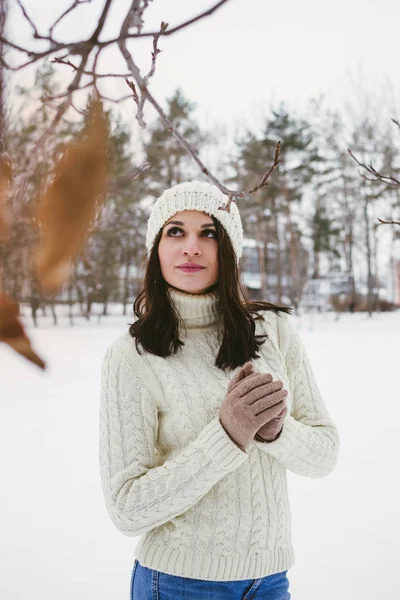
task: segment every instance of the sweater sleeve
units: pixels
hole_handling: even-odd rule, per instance
[[[287,371],[292,402],[291,412],[286,416],[281,433],[277,440],[269,443],[255,441],[256,445],[263,451],[271,455],[289,470],[297,474],[314,478],[323,477],[329,474],[337,463],[339,447],[339,438],[337,428],[331,418],[325,405],[302,340],[291,315],[284,315],[278,327],[280,344]]]
[[[120,347],[112,345],[106,352],[102,362],[99,431],[99,447],[101,481],[107,509],[113,523],[125,535],[136,536],[146,533],[188,510],[202,498],[214,485],[248,458],[247,453],[243,451],[228,437],[217,416],[207,424],[196,438],[177,455],[161,464],[157,460],[156,446],[158,423],[158,409],[154,398],[147,388],[141,374],[135,368],[127,353]]]

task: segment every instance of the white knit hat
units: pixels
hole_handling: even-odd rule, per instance
[[[223,226],[229,236],[235,252],[238,265],[242,254],[243,238],[243,229],[240,214],[236,202],[231,202],[229,214],[226,210],[219,210],[219,206],[226,206],[229,198],[216,187],[206,182],[190,181],[181,183],[164,191],[152,206],[150,215],[147,224],[146,242],[147,254],[150,254],[155,239],[161,227],[173,216],[177,213],[186,210],[194,210],[203,211],[215,217]]]

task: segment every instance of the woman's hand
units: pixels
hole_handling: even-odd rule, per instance
[[[229,437],[244,451],[247,445],[253,441],[257,431],[266,423],[279,414],[282,407],[282,403],[276,394],[270,393],[281,388],[281,382],[273,382],[271,373],[253,373],[251,377],[246,377],[247,371],[242,366],[237,371],[229,384],[227,393],[220,407],[219,421]]]
[[[255,439],[259,441],[267,442],[271,442],[276,440],[280,436],[283,426],[284,421],[287,413],[287,406],[285,405],[282,409],[278,416],[272,419],[258,430],[255,435]]]
[[[280,435],[287,412],[287,408],[285,400],[288,392],[283,389],[283,383],[277,380],[271,382],[272,389],[271,393],[276,395],[277,402],[282,402],[282,408],[278,415],[274,417],[261,427],[259,428],[254,437],[257,441],[270,442],[275,441]],[[245,374],[245,379],[251,378],[261,373],[255,370],[251,362],[247,362],[243,367]],[[277,390],[277,383],[281,384]]]

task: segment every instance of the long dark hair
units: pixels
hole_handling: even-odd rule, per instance
[[[275,311],[278,316],[281,311],[291,314],[292,307],[279,306],[263,301],[252,301],[248,299],[246,292],[240,281],[236,257],[230,239],[221,223],[211,215],[216,228],[218,244],[218,264],[219,282],[203,293],[209,293],[218,288],[219,304],[222,310],[223,330],[223,337],[215,363],[217,367],[224,370],[229,367],[233,369],[254,358],[260,358],[256,353],[269,336],[265,335],[255,335],[255,321],[263,318],[257,311]],[[179,348],[185,344],[179,338],[179,313],[170,301],[167,289],[168,285],[162,275],[158,254],[158,248],[163,231],[162,227],[156,238],[145,268],[144,286],[135,299],[133,307],[137,320],[129,326],[129,333],[135,340],[137,352],[141,354],[138,343],[148,352],[164,358],[177,353]]]

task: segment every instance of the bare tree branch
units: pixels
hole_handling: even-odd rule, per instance
[[[154,36],[153,43],[152,61],[151,68],[148,74],[144,78],[145,85],[147,85],[150,78],[154,75],[156,64],[156,56],[162,51],[158,47],[158,42],[159,38],[168,27],[168,23],[162,22],[161,24],[159,33]]]
[[[0,237],[7,237],[9,230],[9,219],[6,212],[7,196],[12,177],[12,163],[7,151],[7,138],[8,120],[6,100],[5,96],[6,86],[6,74],[3,62],[0,66]],[[7,0],[0,0],[0,33],[3,33],[5,29],[8,9],[8,4]],[[0,57],[2,57],[4,52],[4,46],[0,42]],[[0,296],[1,294],[1,277],[0,279]]]
[[[2,60],[1,62],[0,69],[0,158],[6,151],[5,137],[6,129],[6,108],[5,91],[6,87],[5,80],[5,67]],[[0,0],[0,35],[4,32],[8,7],[7,4],[7,0]],[[4,50],[5,50],[4,45],[0,42],[0,58],[3,58]]]
[[[168,26],[167,23],[162,22],[160,28],[160,32],[154,36],[153,44],[152,61],[151,67],[149,72],[143,79],[143,85],[147,88],[148,80],[153,76],[155,71],[156,61],[157,56],[161,51],[158,47],[158,40],[163,31],[165,31]],[[126,82],[132,91],[133,93],[133,98],[138,108],[136,118],[142,128],[146,127],[143,114],[144,108],[144,104],[146,99],[146,95],[142,93],[141,99],[136,90],[135,85],[126,78]],[[124,27],[130,27],[125,23]]]
[[[13,49],[26,54],[29,56],[33,56],[35,61],[43,57],[47,56],[50,52],[52,53],[59,50],[64,48],[63,47],[57,48],[40,53],[35,53],[30,50],[20,46],[9,40],[2,35],[0,38],[0,42],[5,46],[7,46]],[[18,67],[8,67],[12,70],[19,70],[31,63],[27,63],[23,65]]]
[[[147,125],[143,118],[143,114],[142,110],[143,106],[143,102],[140,99],[135,86],[134,83],[126,79],[126,82],[132,91],[132,96],[138,108],[136,116],[136,118],[139,124],[142,128],[146,128]],[[144,95],[141,96],[144,98]]]
[[[96,74],[96,79],[107,78],[123,78],[125,79],[131,75],[130,73],[120,74],[113,73],[101,74]],[[75,71],[79,71],[80,69],[70,61],[57,57],[52,60],[53,63],[61,64],[69,66],[75,70]],[[94,73],[92,71],[84,70],[80,72],[84,75],[93,76]]]
[[[27,12],[22,3],[21,0],[17,0],[17,3],[20,7],[23,14],[25,18],[33,29],[33,37],[37,39],[41,38],[40,37],[37,27],[35,25],[32,20],[27,13]]]
[[[385,221],[379,218],[378,217],[378,222],[379,220],[381,224],[393,224],[400,225],[400,222],[398,221]]]
[[[28,175],[22,182],[20,187],[16,194],[16,198],[19,199],[25,193],[28,183],[29,174],[34,170],[38,162],[41,148],[47,139],[54,134],[60,121],[70,106],[72,106],[73,98],[73,93],[79,89],[82,76],[82,72],[85,68],[91,51],[93,47],[89,44],[85,44],[81,53],[81,60],[79,68],[76,73],[74,78],[67,88],[66,98],[58,108],[56,114],[47,130],[45,130],[36,142],[32,151],[26,171]],[[98,23],[90,39],[96,44],[99,36],[103,28],[111,5],[113,0],[106,0],[103,10]]]
[[[86,115],[86,112],[84,110],[77,108],[71,99],[71,106],[79,115],[84,116]]]
[[[20,70],[33,63],[43,58],[50,56],[56,52],[65,50],[72,55],[81,53],[88,46],[105,48],[120,41],[121,35],[115,38],[100,42],[97,35],[93,40],[93,36],[88,40],[77,42],[59,42],[52,37],[52,35],[44,36],[36,33],[35,39],[45,40],[49,42],[49,48],[41,52],[34,52],[26,48],[19,46],[5,37],[0,38],[1,42],[19,52],[27,54],[30,58],[30,60],[16,67],[9,66],[10,70]],[[137,33],[129,33],[129,29],[125,34],[124,39],[133,39],[141,37],[153,37],[156,35],[170,35],[210,15],[229,0],[222,0],[203,13],[176,26],[171,29],[166,29],[161,34],[157,31],[153,32]],[[148,5],[148,0],[144,0],[144,5],[140,10],[141,16]],[[70,7],[69,13],[82,3],[83,2],[79,2]],[[134,11],[138,0],[134,0],[133,5],[130,10]],[[102,17],[98,23],[101,26]],[[111,4],[114,0],[108,0]],[[33,22],[31,26],[35,27]],[[135,26],[133,22],[131,26]]]
[[[280,153],[281,143],[279,140],[276,145],[275,154],[273,163],[269,169],[264,175],[261,180],[259,184],[253,188],[248,192],[248,195],[252,195],[266,185],[267,185],[267,181],[272,172],[276,169],[280,161]]]
[[[365,169],[366,171],[374,176],[374,179],[369,178],[362,174],[361,174],[363,178],[369,181],[375,181],[379,180],[388,185],[395,187],[400,187],[400,180],[399,180],[391,175],[382,175],[372,166],[372,162],[368,166],[358,160],[354,155],[350,149],[348,149],[350,156],[356,161],[358,165]]]
[[[47,36],[51,39],[53,35],[53,32],[56,26],[71,12],[79,5],[81,5],[85,3],[89,3],[93,0],[74,0],[73,4],[60,15],[49,29],[49,36]]]
[[[279,141],[276,147],[274,163],[270,169],[266,172],[261,181],[254,189],[249,192],[239,192],[228,189],[219,182],[206,167],[201,160],[193,147],[174,127],[172,123],[164,112],[159,104],[148,90],[146,83],[146,79],[141,76],[140,71],[127,48],[126,39],[126,34],[132,24],[132,5],[123,23],[121,30],[121,36],[118,43],[120,50],[126,61],[128,68],[131,72],[139,87],[142,98],[146,98],[151,103],[170,132],[190,154],[201,170],[218,188],[223,193],[228,196],[228,204],[220,209],[230,211],[230,204],[237,198],[242,198],[255,192],[268,184],[267,180],[270,175],[279,163],[280,145]],[[135,86],[132,82],[126,81],[133,92],[133,97],[139,108],[137,118],[142,127],[143,116],[140,108],[143,102],[139,97]],[[167,26],[164,22],[161,26],[161,30]],[[154,47],[157,48],[157,39]]]
[[[161,34],[165,36],[173,34],[178,31],[189,26],[198,21],[212,14],[224,4],[229,0],[222,0],[206,11],[195,17],[184,22],[179,25],[167,30]],[[144,32],[146,33],[131,34],[127,34],[125,39],[130,39],[140,37],[152,37],[158,34],[158,32]],[[120,39],[116,38],[113,40],[109,40],[106,44],[112,43],[116,43]]]
[[[271,174],[276,168],[280,162],[279,158],[280,154],[280,142],[276,143],[275,156],[273,164],[263,177],[260,183],[248,192],[239,192],[228,189],[219,182],[205,166],[199,157],[192,145],[177,131],[160,106],[146,87],[138,69],[128,51],[124,48],[123,53],[126,51],[127,61],[132,71],[136,71],[135,78],[138,83],[142,93],[146,96],[147,100],[153,105],[170,132],[186,149],[200,168],[203,173],[229,198],[227,205],[223,209],[229,212],[231,202],[238,198],[242,198],[252,194],[268,184],[268,179]],[[134,84],[127,82],[131,89],[134,88]],[[122,46],[125,43],[121,42]]]
[[[380,173],[375,169],[371,162],[368,166],[358,160],[354,155],[350,149],[347,149],[350,155],[357,163],[360,166],[373,176],[373,178],[370,178],[365,175],[361,173],[361,175],[364,179],[368,181],[375,182],[379,181],[387,185],[394,187],[400,187],[400,180],[395,177],[391,175],[384,175]],[[379,223],[374,226],[379,227],[380,224],[391,224],[400,225],[400,222],[394,221],[386,221],[378,218]],[[400,128],[400,123],[396,120],[392,118],[391,120]]]
[[[105,0],[105,5],[104,7],[97,26],[89,41],[97,43],[98,42],[98,38],[103,29],[106,20],[113,0]]]
[[[280,141],[276,144],[274,160],[257,185],[247,192],[231,190],[222,185],[203,163],[192,145],[176,129],[148,88],[149,79],[155,75],[157,55],[162,51],[158,48],[159,37],[166,35],[170,35],[212,14],[229,0],[221,0],[204,12],[168,30],[168,23],[162,21],[159,31],[142,33],[144,22],[143,15],[151,0],[132,0],[122,24],[118,37],[100,43],[99,38],[103,30],[109,11],[114,0],[105,0],[104,6],[93,34],[87,39],[72,43],[62,43],[53,38],[54,28],[80,5],[91,0],[76,0],[61,14],[50,28],[48,36],[41,36],[33,22],[27,14],[21,0],[17,0],[24,14],[33,29],[35,38],[49,41],[49,48],[41,52],[34,52],[18,46],[1,37],[0,42],[4,39],[4,43],[15,50],[26,53],[30,60],[12,70],[18,70],[24,66],[60,51],[64,54],[53,59],[54,63],[67,65],[73,69],[75,75],[64,93],[42,99],[49,102],[62,99],[50,126],[37,141],[26,172],[31,172],[36,165],[40,148],[47,138],[54,133],[58,124],[65,113],[70,107],[78,112],[82,113],[73,102],[73,93],[94,87],[99,97],[117,103],[132,97],[137,105],[136,118],[143,129],[147,126],[144,117],[144,107],[146,100],[155,108],[165,126],[192,157],[200,169],[208,178],[228,199],[226,206],[220,208],[229,212],[231,203],[236,200],[255,193],[267,185],[269,178],[280,162]],[[153,36],[153,46],[151,66],[148,74],[143,77],[127,46],[128,40],[136,38]],[[99,57],[104,48],[116,43],[128,67],[129,74],[97,73]],[[98,88],[98,80],[107,77],[124,78],[132,93],[119,99],[115,99],[104,96]],[[70,56],[80,56],[78,64],[70,60]],[[94,53],[92,67],[86,66]],[[91,77],[89,82],[82,82],[82,77]],[[132,33],[132,28],[136,28],[138,33]],[[129,79],[134,78],[135,83]]]
[[[132,25],[137,28],[138,32],[141,33],[144,24],[143,15],[148,6],[148,5],[151,0],[143,0],[143,4],[141,6],[141,0],[136,0],[133,4],[133,11],[134,17]]]
[[[151,168],[151,164],[149,162],[145,161],[137,168],[133,172],[125,174],[109,183],[107,191],[108,193],[113,194],[119,191],[119,189],[126,185],[126,184],[131,183],[137,179],[146,171]]]

